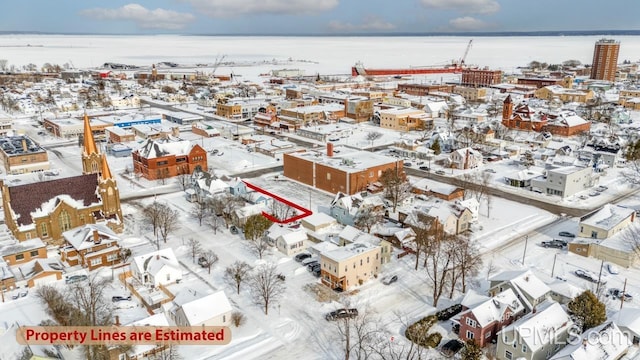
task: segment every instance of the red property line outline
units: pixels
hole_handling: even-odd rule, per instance
[[[273,222],[283,224],[289,223],[303,218],[312,215],[313,213],[312,211],[276,195],[246,181],[242,180],[245,184],[249,188],[266,195],[278,201],[296,209],[303,213],[288,219],[281,220],[277,218],[270,214],[263,211],[262,214],[263,216]]]

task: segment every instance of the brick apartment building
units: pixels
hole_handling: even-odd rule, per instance
[[[483,69],[465,68],[467,69],[463,69],[462,74],[461,84],[466,86],[477,87],[483,87],[501,83],[502,79],[502,71],[498,70],[491,70],[487,68]]]
[[[421,96],[425,96],[431,93],[437,92],[452,93],[455,85],[443,84],[430,85],[426,84],[398,84],[397,89],[399,92],[403,92],[410,95]]]
[[[283,155],[284,176],[314,187],[334,194],[340,192],[351,195],[364,190],[369,186],[377,182],[383,171],[390,169],[403,173],[403,162],[394,158],[370,152],[360,151],[354,151],[344,148],[333,150],[333,143],[328,143],[326,154],[313,151],[296,152]],[[333,155],[340,152],[340,156]]]
[[[50,167],[46,150],[30,138],[24,135],[14,136],[0,138],[0,154],[5,170],[10,174],[20,174],[48,170]]]
[[[320,254],[321,273],[321,282],[333,289],[337,288],[347,291],[353,286],[360,285],[365,281],[370,279],[379,273],[381,265],[381,247],[365,243],[361,243],[357,242],[332,250],[324,252]]]
[[[141,148],[132,153],[134,172],[144,177],[149,180],[164,179],[183,174],[191,174],[198,166],[203,170],[208,170],[207,159],[207,153],[202,147],[197,144],[193,144],[189,141],[176,140],[170,138],[156,140],[148,139]]]
[[[98,224],[89,224],[78,228],[67,231],[63,234],[66,244],[61,251],[61,261],[65,262],[70,266],[75,266],[79,265],[90,270],[105,266],[110,266],[119,263],[121,258],[120,255],[119,237],[106,226]]]

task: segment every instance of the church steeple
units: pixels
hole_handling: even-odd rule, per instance
[[[100,153],[96,144],[91,128],[89,118],[85,112],[84,119],[84,128],[83,149],[82,154],[83,174],[101,174],[105,166],[104,155]],[[110,171],[109,176],[110,178]]]
[[[90,155],[98,152],[93,135],[91,128],[89,119],[87,114],[85,112],[84,117],[84,155]]]
[[[102,180],[107,180],[112,179],[112,175],[105,156],[102,156],[102,163],[101,174]]]

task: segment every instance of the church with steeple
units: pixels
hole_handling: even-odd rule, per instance
[[[37,237],[50,244],[59,244],[63,242],[63,232],[88,224],[103,224],[115,232],[123,232],[123,221],[118,188],[109,168],[105,154],[100,152],[95,142],[88,116],[84,115],[84,133],[82,153],[83,174],[69,177],[42,181],[35,177],[32,181],[21,181],[16,183],[9,181],[2,182],[2,191],[5,222],[13,234],[20,242]]]

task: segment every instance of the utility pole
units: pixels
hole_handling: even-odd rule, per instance
[[[621,301],[620,305],[620,309],[622,309],[625,299],[626,288],[627,284],[627,278],[625,278],[625,279],[621,296],[620,297],[620,301]]]
[[[601,263],[601,265],[599,273],[597,286],[596,291],[596,295],[600,293],[599,292],[601,284],[602,271],[604,266],[604,260],[602,260]]]
[[[555,264],[556,266],[557,252],[554,256],[554,259],[552,267],[551,276],[552,277],[554,276]]]
[[[524,266],[525,258],[527,249],[528,239],[528,235],[526,235],[525,238],[525,245],[523,255],[522,261],[522,265]]]

